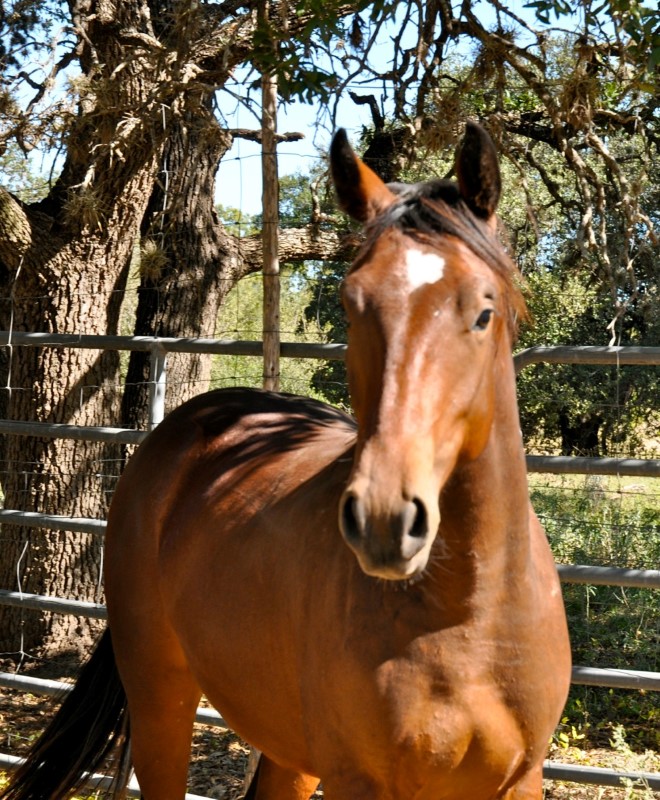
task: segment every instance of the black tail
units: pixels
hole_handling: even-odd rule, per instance
[[[118,798],[123,796],[130,772],[130,759],[128,718],[126,696],[117,671],[109,629],[106,629],[89,660],[83,667],[73,688],[66,696],[55,717],[37,741],[24,762],[12,777],[9,784],[0,794],[0,800],[63,800],[84,785],[89,774],[99,769],[113,750],[119,748],[114,772],[116,776],[109,797]]]

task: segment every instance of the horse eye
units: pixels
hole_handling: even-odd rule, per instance
[[[488,326],[492,316],[494,309],[488,308],[482,311],[476,321],[473,327],[473,330],[481,331],[485,330]]]

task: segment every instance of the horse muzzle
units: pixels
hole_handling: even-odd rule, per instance
[[[407,580],[420,574],[426,567],[431,547],[439,526],[439,511],[437,503],[431,506],[419,497],[402,498],[397,501],[389,499],[386,504],[380,503],[367,491],[360,491],[358,487],[349,487],[342,496],[339,511],[339,525],[344,539],[356,556],[363,571],[370,576],[391,580]]]

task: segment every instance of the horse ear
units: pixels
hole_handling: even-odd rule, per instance
[[[463,141],[459,147],[456,158],[456,170],[460,193],[463,199],[475,215],[487,220],[493,218],[501,193],[501,179],[497,152],[491,138],[484,128],[468,120]]]
[[[345,129],[338,129],[333,138],[330,149],[330,167],[333,181],[341,208],[357,221],[367,222],[382,212],[394,202],[396,196],[378,176],[356,155],[348,141]]]

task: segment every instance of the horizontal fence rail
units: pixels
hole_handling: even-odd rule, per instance
[[[136,445],[142,442],[147,435],[146,431],[100,426],[77,426],[59,423],[24,422],[9,420],[0,420],[0,434],[26,435],[35,437],[64,438],[81,441],[111,442]]]
[[[58,530],[104,534],[107,526],[106,521],[90,518],[83,518],[53,515],[36,512],[30,512],[8,509],[0,509],[0,523],[13,524],[28,528],[46,528]]]
[[[610,769],[577,765],[563,764],[555,762],[545,761],[543,771],[544,777],[556,781],[591,784],[622,788],[632,783],[640,787],[648,786],[651,790],[660,791],[660,775],[656,773],[641,772],[623,772]]]
[[[5,590],[0,590],[0,605],[26,608],[84,617],[107,620],[107,611],[105,605],[89,602],[50,596],[39,595]]]
[[[651,366],[660,364],[660,347],[632,346],[561,346],[536,346],[520,351],[514,355],[514,362],[517,373],[529,365],[543,363],[582,365],[623,366]]]
[[[561,582],[567,583],[589,585],[606,585],[630,588],[660,588],[660,570],[629,569],[613,567],[577,565],[568,565],[558,564],[557,568]]]
[[[580,666],[573,666],[572,671],[572,683],[578,685],[599,686],[608,688],[627,689],[634,689],[660,691],[660,672],[655,672],[621,669],[608,669]]]
[[[648,477],[660,477],[660,460],[648,459],[580,457],[576,456],[546,456],[526,455],[527,471],[536,473],[602,475]]]
[[[85,349],[103,349],[152,352],[155,348],[163,352],[196,353],[227,355],[262,356],[263,348],[261,341],[225,339],[105,335],[58,334],[10,331],[0,331],[0,345],[45,346]],[[647,366],[660,364],[660,347],[632,346],[536,346],[520,351],[513,356],[517,371],[531,364],[546,363],[559,363],[597,365]],[[288,358],[344,360],[346,351],[346,344],[335,343],[282,342],[280,349],[282,357]]]
[[[636,570],[619,568],[576,565],[556,565],[561,582],[586,585],[606,585],[630,588],[660,588],[660,570]],[[103,619],[107,618],[106,607],[101,604],[49,596],[0,590],[0,605],[22,606],[27,608]]]
[[[11,345],[140,351],[150,353],[149,389],[150,393],[149,431],[164,418],[168,353],[190,353],[261,357],[263,352],[262,342],[218,339],[31,333],[0,331],[0,346]],[[616,366],[647,366],[660,364],[660,347],[596,347],[540,346],[526,349],[513,356],[516,373],[534,363]],[[660,460],[621,458],[593,458],[529,455],[527,459],[528,472],[557,474],[599,474],[644,477],[660,477]],[[149,432],[130,429],[0,420],[0,434],[61,438],[138,445]],[[566,583],[660,589],[660,571],[574,565],[557,565],[559,576]],[[660,790],[660,775],[642,772],[628,772],[548,762],[544,763],[544,775],[549,779],[620,787],[628,782],[641,783],[654,790]],[[571,680],[577,684],[625,689],[660,690],[660,673],[575,666]],[[106,526],[105,520],[76,518],[6,509],[0,511],[0,522],[31,528],[46,528],[104,534]],[[105,605],[1,590],[0,604],[105,619]],[[279,347],[283,358],[343,360],[347,351],[344,344],[284,343]],[[70,684],[0,672],[0,686],[51,696],[60,695],[70,689]],[[226,726],[221,716],[213,709],[199,708],[196,720],[204,725]],[[21,762],[19,758],[0,754],[0,768],[11,769]],[[90,785],[105,786],[108,780],[103,776],[90,776]],[[134,784],[129,790],[128,797],[140,797]],[[187,794],[188,800],[207,800],[197,795]]]
[[[61,698],[71,691],[73,685],[67,682],[36,678],[19,674],[0,672],[0,687],[17,690],[27,691],[36,695],[48,696]],[[203,707],[198,707],[196,715],[196,723],[219,727],[228,728],[225,722],[215,709]]]
[[[102,789],[107,790],[112,788],[112,779],[107,776],[98,774],[91,774],[86,780],[85,787],[91,789]],[[0,754],[0,769],[4,769],[9,771],[17,769],[24,760],[18,757],[5,754]],[[137,783],[133,777],[126,788],[126,796],[130,798],[141,798],[141,793]],[[189,793],[185,793],[185,800],[211,800],[207,797]]]
[[[576,685],[586,685],[622,689],[660,691],[660,673],[643,671],[615,669],[602,669],[589,667],[573,666],[571,682]],[[71,685],[67,683],[33,678],[13,673],[0,672],[0,686],[7,688],[28,690],[36,694],[51,695],[64,693],[70,690]],[[226,725],[217,712],[212,712],[208,709],[201,709],[203,719],[197,719],[208,724]],[[215,718],[216,722],[209,722]]]
[[[75,349],[89,349],[152,352],[156,350],[166,353],[208,354],[259,357],[263,355],[262,341],[257,341],[226,339],[104,335],[59,334],[0,331],[0,346],[10,345],[63,347]],[[280,350],[283,357],[290,358],[333,360],[341,360],[345,358],[346,344],[336,343],[282,342]]]

